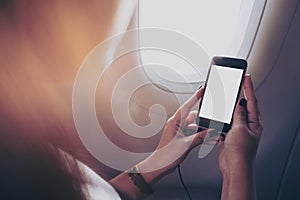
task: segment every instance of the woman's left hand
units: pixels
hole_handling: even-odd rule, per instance
[[[197,112],[195,111],[190,112],[192,108],[199,100],[203,95],[203,88],[201,88],[184,104],[178,109],[172,117],[170,117],[166,124],[160,141],[158,146],[154,152],[145,160],[138,164],[138,167],[143,175],[144,179],[149,183],[152,184],[158,180],[163,176],[173,171],[186,157],[191,150],[198,145],[203,143],[204,139],[206,135],[209,130],[205,130],[197,133],[198,127],[196,124]],[[186,131],[196,133],[186,135]]]
[[[197,112],[190,111],[203,95],[203,88],[201,88],[184,104],[180,107],[170,119],[166,123],[159,143],[155,151],[148,157],[137,165],[138,168],[144,180],[147,184],[152,185],[165,175],[173,171],[185,158],[192,149],[203,142],[206,135],[209,130],[205,130],[197,133],[198,127],[196,124]],[[127,199],[139,199],[146,195],[128,178],[127,172],[124,172],[110,181],[110,184],[118,191],[122,198]]]

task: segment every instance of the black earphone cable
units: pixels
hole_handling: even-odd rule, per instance
[[[192,200],[191,194],[190,193],[184,182],[181,171],[180,165],[179,164],[177,168],[178,170],[178,174],[182,185],[189,199],[190,200]]]

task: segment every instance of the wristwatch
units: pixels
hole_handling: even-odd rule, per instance
[[[153,190],[151,186],[151,185],[146,182],[140,172],[137,166],[134,166],[134,167],[128,170],[127,173],[129,177],[132,181],[142,193],[146,194],[150,194],[154,191]]]

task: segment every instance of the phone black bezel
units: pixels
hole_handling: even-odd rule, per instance
[[[240,92],[244,78],[247,67],[247,61],[243,59],[238,58],[224,57],[215,56],[212,59],[206,79],[204,87],[204,91],[203,95],[205,93],[206,87],[210,73],[212,65],[217,65],[223,67],[227,67],[231,68],[242,69],[243,73],[242,78],[239,85],[238,94],[235,100],[235,107],[239,96]],[[200,129],[203,128],[213,128],[218,129],[215,127],[222,127],[222,130],[216,130],[218,131],[227,133],[231,128],[233,119],[233,115],[232,113],[230,125],[227,123],[214,120],[201,117],[199,117],[199,113],[201,108],[203,98],[201,98],[199,105],[198,113],[197,118],[197,124],[199,125]],[[210,125],[214,124],[213,125],[213,126]]]

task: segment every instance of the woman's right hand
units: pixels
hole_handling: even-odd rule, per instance
[[[259,117],[259,111],[250,76],[245,76],[243,86],[244,93],[246,99],[241,99],[235,109],[232,128],[227,134],[225,139],[220,143],[219,152],[219,166],[223,176],[223,184],[222,199],[255,199],[254,163],[257,149],[261,133],[262,133],[262,126]]]

